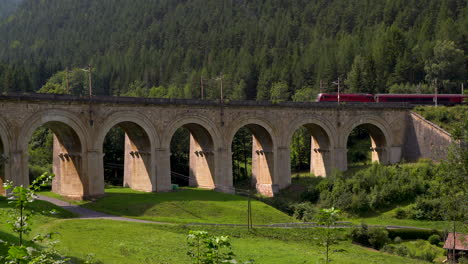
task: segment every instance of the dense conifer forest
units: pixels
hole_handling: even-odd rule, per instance
[[[468,4],[466,0],[399,0],[385,1],[351,0],[278,1],[264,0],[98,0],[24,0],[15,11],[10,12],[13,0],[7,0],[0,5],[1,13],[11,12],[0,21],[0,92],[37,92],[51,79],[47,92],[64,92],[63,71],[67,68],[84,68],[90,63],[93,68],[95,94],[184,98],[200,98],[200,88],[203,83],[206,98],[218,98],[221,79],[226,91],[226,99],[281,100],[309,101],[314,99],[317,91],[336,91],[332,83],[340,78],[346,91],[379,93],[392,92],[432,92],[431,85],[437,81],[440,91],[446,93],[459,93],[462,80],[467,80],[468,44]],[[77,87],[71,93],[86,94],[86,83],[79,85],[80,76],[74,76]]]

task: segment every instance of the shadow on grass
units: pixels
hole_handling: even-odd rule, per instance
[[[53,218],[59,219],[68,218],[72,218],[76,216],[71,213],[67,211],[49,203],[48,202],[36,200],[27,206],[26,209],[29,211],[33,211],[35,215],[40,215]],[[14,204],[10,204],[8,199],[5,197],[0,196],[0,208],[14,210]],[[51,213],[52,209],[56,211],[56,213]]]
[[[116,215],[127,216],[132,216],[136,217],[140,216],[144,216],[147,211],[159,205],[166,203],[170,203],[173,208],[192,215],[193,217],[200,218],[200,216],[194,214],[191,210],[196,209],[195,202],[203,202],[203,203],[198,206],[203,206],[204,202],[227,202],[246,201],[247,198],[235,195],[227,194],[209,190],[194,189],[188,188],[180,189],[179,191],[163,193],[147,193],[135,191],[125,188],[111,188],[106,190],[106,195],[103,197],[93,201],[86,203],[80,206],[93,210],[100,211]],[[191,208],[185,208],[185,202],[189,202],[192,203]]]

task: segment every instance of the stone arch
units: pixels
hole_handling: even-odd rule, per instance
[[[340,138],[341,143],[346,149],[348,138],[351,133],[355,128],[360,127],[364,128],[368,132],[371,139],[372,150],[372,162],[378,162],[384,164],[389,164],[389,155],[390,147],[393,141],[391,136],[389,127],[385,120],[382,119],[375,116],[362,116],[350,120],[343,129]]]
[[[35,130],[43,125],[49,128],[54,134],[53,161],[53,171],[56,176],[53,181],[53,191],[64,196],[75,199],[81,199],[89,195],[89,181],[87,173],[87,142],[88,135],[86,127],[80,119],[75,115],[66,111],[60,110],[46,110],[35,114],[26,120],[20,132],[17,144],[17,148],[22,154],[22,163],[21,167],[23,184],[29,185],[28,154],[28,144]]]
[[[98,153],[103,154],[103,148],[105,137],[112,128],[116,126],[120,127],[125,133],[124,168],[124,186],[137,190],[150,192],[156,189],[156,183],[154,157],[155,156],[154,149],[159,147],[159,139],[155,129],[150,120],[145,116],[141,114],[133,112],[116,112],[106,118],[100,129],[95,143],[97,148]],[[102,159],[99,169],[102,180],[104,180],[104,163]]]
[[[0,158],[3,162],[4,163],[0,163],[0,195],[6,195],[3,185],[4,182],[11,179],[10,172],[10,161],[9,163],[10,156],[10,152],[11,136],[9,132],[8,127],[5,122],[1,119],[0,120]]]
[[[229,130],[228,136],[229,148],[228,153],[231,153],[231,147],[236,133],[243,127],[248,128],[252,134],[252,176],[258,192],[266,196],[273,196],[278,190],[278,179],[275,178],[275,153],[277,145],[277,138],[273,128],[268,122],[257,118],[248,117],[240,120],[236,120],[232,123],[234,124]],[[232,180],[232,167],[230,168],[231,182]]]
[[[189,167],[189,185],[202,188],[214,189],[218,183],[219,179],[217,179],[217,161],[218,151],[221,146],[221,138],[214,123],[213,123],[204,117],[196,115],[192,115],[188,116],[184,116],[180,118],[176,118],[174,122],[169,125],[163,141],[163,148],[170,149],[171,140],[178,128],[186,128],[190,133]]]
[[[284,138],[285,146],[290,146],[294,134],[300,127],[305,127],[311,135],[311,147],[310,168],[310,172],[317,176],[327,176],[333,168],[333,150],[335,147],[335,137],[332,136],[337,134],[336,133],[328,122],[319,118],[307,116],[302,116],[294,120],[288,128]]]

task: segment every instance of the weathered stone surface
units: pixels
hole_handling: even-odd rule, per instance
[[[421,158],[425,158],[437,161],[444,159],[447,155],[448,147],[452,142],[451,135],[447,132],[431,122],[425,119],[417,113],[412,112],[408,116],[408,123],[404,147],[404,153],[403,158],[408,161],[415,161]]]
[[[223,104],[213,101],[103,97],[83,98],[70,96],[45,95],[0,96],[0,129],[1,151],[10,158],[5,166],[2,180],[11,179],[17,184],[28,184],[28,143],[34,131],[43,124],[55,133],[54,160],[54,171],[57,175],[53,185],[55,192],[77,199],[103,195],[104,188],[103,165],[103,144],[105,136],[112,127],[118,125],[126,132],[125,155],[125,183],[136,190],[149,191],[170,191],[170,143],[173,135],[178,128],[185,127],[191,132],[190,165],[191,185],[233,193],[232,158],[231,144],[234,136],[239,129],[245,126],[253,133],[252,168],[258,190],[269,197],[279,189],[287,187],[291,183],[290,160],[290,144],[293,133],[303,125],[312,133],[312,154],[311,171],[318,175],[325,176],[334,168],[347,170],[346,145],[348,136],[355,127],[361,125],[367,128],[371,135],[374,152],[373,159],[386,164],[399,162],[404,154],[403,148],[411,142],[406,138],[411,124],[409,107],[399,104],[367,104],[305,103],[231,102]],[[412,153],[411,157],[425,156],[427,150],[417,153]]]

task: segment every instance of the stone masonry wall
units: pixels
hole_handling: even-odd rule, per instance
[[[448,148],[452,142],[451,136],[449,133],[433,123],[425,119],[417,113],[411,112],[408,116],[408,121],[406,139],[404,146],[403,158],[407,161],[416,161],[421,158],[427,158],[435,161],[439,161],[446,158]]]

